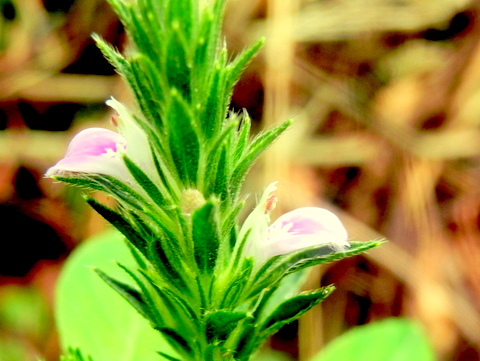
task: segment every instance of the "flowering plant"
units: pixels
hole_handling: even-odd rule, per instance
[[[98,46],[125,79],[132,90],[136,103],[131,110],[113,98],[106,102],[116,113],[113,119],[119,133],[101,128],[86,129],[75,136],[68,147],[65,157],[47,171],[48,177],[108,194],[117,201],[115,210],[86,195],[86,201],[124,236],[134,259],[135,266],[118,263],[131,281],[124,281],[99,268],[95,271],[164,337],[171,348],[152,350],[168,360],[248,360],[264,340],[286,324],[295,320],[330,294],[335,289],[331,286],[298,293],[299,273],[308,267],[354,255],[376,246],[381,242],[347,242],[347,232],[337,217],[327,210],[311,207],[298,209],[285,214],[270,225],[269,214],[276,204],[275,183],[268,186],[256,207],[241,226],[237,220],[244,203],[239,192],[247,173],[262,151],[290,126],[291,120],[250,139],[250,120],[247,114],[227,113],[232,89],[243,69],[260,48],[263,41],[259,41],[229,62],[225,46],[219,41],[224,1],[170,0],[109,0],[127,29],[132,45],[124,56],[95,35]],[[88,353],[97,361],[98,355],[84,349],[68,352],[64,360],[82,360]],[[298,285],[285,293],[286,283]],[[65,348],[79,346],[68,343]]]

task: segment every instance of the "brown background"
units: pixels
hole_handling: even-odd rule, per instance
[[[332,338],[352,327],[391,316],[407,316],[421,321],[440,360],[479,360],[480,334],[480,85],[480,9],[477,1],[457,0],[314,0],[229,0],[225,23],[225,37],[233,54],[260,36],[267,36],[266,47],[244,74],[233,96],[232,108],[249,110],[258,130],[294,116],[296,125],[257,163],[245,190],[256,193],[273,180],[279,180],[279,212],[310,204],[335,209],[347,226],[352,239],[388,238],[390,242],[366,255],[312,271],[310,286],[335,282],[338,291],[300,323],[289,326],[273,338],[270,345],[304,361]],[[34,360],[35,352],[55,361],[58,349],[52,315],[54,282],[65,256],[83,239],[104,229],[107,225],[88,209],[79,196],[81,192],[42,178],[44,171],[62,156],[69,139],[80,129],[94,125],[109,127],[109,115],[103,101],[111,95],[128,102],[130,94],[94,45],[89,34],[96,32],[121,49],[125,40],[124,31],[109,7],[103,0],[0,0],[0,229],[0,343],[15,360]]]

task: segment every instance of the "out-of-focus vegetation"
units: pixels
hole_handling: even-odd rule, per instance
[[[271,342],[271,346],[304,361],[341,333],[355,326],[392,316],[409,316],[422,324],[439,360],[480,360],[480,127],[480,9],[477,2],[465,0],[228,0],[225,27],[226,39],[232,51],[238,51],[262,34],[267,36],[266,48],[245,73],[233,97],[233,109],[246,108],[261,127],[292,117],[297,119],[295,127],[275,145],[251,175],[250,189],[257,191],[274,179],[279,179],[280,211],[313,204],[332,208],[343,217],[352,239],[388,238],[390,242],[364,256],[312,272],[309,282],[314,285],[336,282],[337,291],[299,323],[287,326]],[[37,354],[56,361],[58,349],[52,319],[52,297],[56,276],[65,256],[80,241],[104,228],[105,224],[79,201],[79,192],[41,178],[44,170],[62,156],[69,138],[80,129],[91,125],[109,126],[104,100],[112,95],[125,100],[130,95],[94,45],[89,34],[96,32],[121,49],[126,38],[118,21],[104,0],[0,0],[0,360],[30,360]],[[28,323],[17,315],[29,313]]]
[[[115,231],[111,230],[84,242],[68,260],[57,283],[57,293],[55,313],[57,317],[57,326],[62,346],[70,345],[82,351],[85,357],[90,356],[95,360],[154,361],[161,359],[156,351],[172,354],[176,353],[158,331],[152,328],[148,321],[112,289],[105,288],[105,282],[93,271],[94,267],[103,271],[107,272],[123,282],[130,282],[129,276],[118,266],[116,262],[126,266],[134,266],[135,262],[121,234]]]
[[[360,361],[366,360],[373,361],[433,361],[435,357],[421,328],[418,324],[408,320],[397,318],[392,318],[370,324],[356,327],[337,338],[316,356],[312,358],[312,361],[335,361],[339,360]]]

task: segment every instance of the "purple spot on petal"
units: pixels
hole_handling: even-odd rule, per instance
[[[75,136],[68,147],[65,158],[81,155],[100,156],[106,153],[115,153],[126,148],[126,143],[124,137],[117,133],[103,128],[89,128],[82,131]]]

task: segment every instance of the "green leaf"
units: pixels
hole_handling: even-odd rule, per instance
[[[120,268],[122,268],[139,287],[138,290],[128,284],[119,281],[96,269],[96,271],[104,281],[108,284],[127,300],[140,314],[153,323],[158,322],[158,312],[153,308],[154,302],[146,284],[148,282],[143,282],[137,274],[130,268],[120,263],[117,263]]]
[[[197,47],[195,56],[198,69],[201,73],[197,75],[203,77],[208,77],[217,55],[219,42],[221,35],[221,30],[225,0],[212,1],[212,6],[209,6],[204,9],[200,22],[199,33],[199,38],[200,42]]]
[[[166,287],[159,287],[150,277],[146,276],[153,287],[156,293],[163,301],[171,314],[170,316],[174,318],[179,324],[183,316],[183,328],[187,327],[194,330],[191,332],[196,332],[201,327],[200,324],[199,318],[196,312],[198,309],[198,305],[191,305],[190,299],[186,299]]]
[[[231,307],[244,295],[244,291],[245,287],[249,281],[253,268],[254,264],[254,260],[251,258],[245,258],[243,261],[242,266],[234,275],[227,279],[223,278],[223,280],[229,285],[222,289],[223,297],[217,296],[220,300],[220,308],[227,308]]]
[[[123,76],[127,77],[128,71],[128,63],[122,54],[121,54],[97,34],[93,34],[92,36],[97,46],[103,54],[108,61],[113,65],[118,73]]]
[[[243,200],[238,202],[226,208],[224,203],[221,204],[223,214],[222,219],[223,219],[222,230],[222,237],[230,238],[230,242],[225,242],[224,248],[229,249],[233,249],[235,243],[237,239],[236,222],[238,215],[244,207],[245,203]]]
[[[237,136],[237,142],[235,152],[234,151],[235,157],[233,161],[238,162],[244,154],[246,149],[248,149],[248,142],[250,133],[251,125],[251,119],[246,111],[242,116]]]
[[[130,24],[130,18],[131,8],[128,3],[122,0],[108,0],[109,3],[112,7],[119,17],[122,23],[129,26]]]
[[[184,34],[185,39],[193,39],[196,31],[196,27],[198,22],[198,10],[197,6],[198,0],[188,0],[176,1],[174,0],[169,2],[168,15],[167,21],[171,24],[177,23],[177,24],[181,25],[180,29]]]
[[[132,6],[130,12],[130,25],[126,28],[128,33],[135,43],[138,50],[142,53],[149,56],[152,59],[162,59],[164,54],[164,47],[158,43],[158,36],[163,34],[159,33],[156,26],[152,26],[152,22],[148,18],[148,14],[142,18],[138,11],[138,6]],[[157,14],[151,14],[154,18]]]
[[[106,220],[110,223],[126,237],[130,243],[136,247],[142,254],[146,254],[146,242],[142,237],[134,228],[123,216],[93,199],[86,196],[86,200],[89,205]]]
[[[183,298],[184,295],[179,296],[173,291],[167,288],[172,286],[167,284],[166,287],[160,287],[157,280],[155,282],[149,274],[147,269],[139,273],[121,264],[119,265],[135,282],[138,286],[141,294],[137,296],[134,291],[133,299],[130,303],[142,314],[151,321],[155,328],[170,326],[176,329],[189,329],[192,334],[198,333],[199,323],[195,313],[192,309],[187,300]],[[132,297],[130,291],[125,298]],[[121,289],[119,293],[124,291]]]
[[[153,201],[160,206],[164,206],[170,203],[166,199],[166,197],[162,194],[158,188],[150,179],[131,159],[124,155],[124,162],[128,169],[135,179]]]
[[[135,246],[133,246],[131,242],[127,241],[125,242],[127,245],[136,263],[140,269],[144,270],[148,269],[149,265],[149,264],[145,256],[141,254]]]
[[[257,271],[256,278],[252,284],[253,286],[249,293],[251,295],[255,295],[264,288],[272,285],[276,282],[291,274],[315,265],[322,264],[346,258],[362,253],[383,243],[383,241],[369,241],[365,242],[351,241],[350,247],[341,252],[333,252],[330,246],[326,245],[321,245],[304,249],[288,254],[273,257],[268,261]]]
[[[60,358],[60,361],[95,361],[89,356],[84,356],[81,351],[82,350],[70,348],[67,351],[66,355],[62,355]]]
[[[265,131],[261,133],[255,137],[250,145],[250,148],[246,160],[250,159],[254,159],[258,157],[258,155],[262,152],[272,143],[285,131],[293,124],[293,120],[288,120],[272,129]]]
[[[180,184],[179,178],[174,175],[170,170],[174,168],[173,161],[169,162],[170,159],[165,159],[165,152],[162,151],[162,147],[160,143],[155,140],[157,139],[150,137],[152,143],[151,145],[152,157],[158,174],[161,182],[164,186],[169,192],[174,201],[178,201],[179,196],[180,192]],[[156,154],[157,152],[162,154],[161,156]]]
[[[233,62],[229,64],[227,68],[229,76],[228,77],[228,86],[229,88],[233,87],[240,77],[241,74],[251,59],[259,52],[263,45],[266,39],[262,38],[255,43],[251,46],[239,54]]]
[[[323,288],[311,291],[307,291],[303,292],[298,295],[291,298],[280,304],[273,312],[262,327],[265,338],[277,331],[283,326],[294,321],[314,306],[322,301],[334,290],[334,286],[328,286]]]
[[[309,248],[300,251],[291,255],[287,262],[289,266],[286,274],[290,274],[306,268],[321,264],[327,263],[350,257],[354,256],[369,250],[378,246],[385,242],[384,240],[374,240],[370,241],[350,241],[350,247],[345,249],[341,252],[332,252],[330,246],[325,247],[330,248],[330,253],[329,251],[323,247],[319,247],[319,249]],[[319,252],[320,248],[323,250]]]
[[[156,126],[157,132],[161,132],[163,123],[162,113],[158,113],[162,105],[163,97],[155,94],[163,90],[151,88],[154,86],[156,80],[147,67],[148,65],[145,55],[137,55],[129,60],[130,70],[129,74],[126,78],[134,94],[142,113],[146,119]],[[142,124],[142,128],[146,129],[146,126]]]
[[[246,174],[253,164],[264,150],[276,140],[282,133],[288,129],[293,122],[292,120],[289,120],[274,128],[264,132],[258,135],[252,142],[248,148],[248,150],[243,158],[236,167],[233,173],[232,182],[234,184],[241,184]]]
[[[195,258],[198,266],[201,272],[211,273],[213,271],[217,257],[220,240],[218,214],[218,207],[215,201],[209,201],[204,205],[193,213],[192,218],[192,237],[194,245]]]
[[[430,346],[426,336],[418,323],[411,320],[398,318],[393,318],[355,328],[334,340],[321,352],[317,356],[313,357],[311,361],[385,361],[435,361],[434,352]]]
[[[152,124],[158,133],[163,133],[163,125],[164,127],[162,116],[164,115],[167,90],[165,74],[161,73],[151,59],[142,54],[134,54],[136,55],[129,60],[133,71],[136,75],[140,82],[140,75],[142,78],[142,84],[137,86],[138,89],[141,89],[142,93],[136,93],[139,103],[145,116]]]
[[[164,358],[169,361],[183,361],[175,357],[173,357],[169,355],[162,352],[158,352],[158,354]]]
[[[229,200],[229,192],[228,192],[230,184],[229,179],[230,181],[231,163],[228,154],[228,145],[222,145],[219,150],[217,169],[216,173],[212,175],[214,179],[214,183],[212,189],[213,193],[219,197],[222,201]]]
[[[190,344],[189,340],[181,335],[176,331],[170,328],[162,327],[156,329],[163,334],[165,338],[169,340],[170,344],[175,347],[175,348],[179,353],[183,353],[189,356],[193,355],[193,348]],[[190,341],[194,341],[191,338]]]
[[[93,271],[93,267],[98,268],[123,282],[128,282],[128,277],[113,261],[119,261],[126,265],[134,266],[134,261],[120,233],[111,231],[87,241],[78,247],[70,256],[60,277],[57,287],[56,304],[56,318],[62,346],[64,350],[69,346],[80,349],[97,361],[107,361],[111,360],[120,361],[158,361],[158,350],[175,356],[174,352],[161,335],[150,327],[148,323],[133,307],[111,288]]]
[[[138,0],[137,2],[138,6],[137,11],[142,14],[143,19],[148,22],[148,26],[151,31],[157,31],[153,35],[155,39],[161,39],[160,34],[164,34],[168,25],[166,18],[166,3],[169,1],[147,0]]]
[[[257,316],[260,323],[265,323],[266,318],[270,316],[279,305],[294,296],[298,294],[308,278],[309,270],[307,269],[291,274],[285,277],[273,287],[271,289],[268,294],[255,311],[255,315]]]
[[[129,186],[113,177],[101,174],[83,174],[74,174],[67,176],[52,176],[53,179],[78,186],[102,191],[110,195],[120,202],[123,202],[136,209],[143,211],[143,205],[147,203],[142,197]]]
[[[200,150],[200,143],[199,134],[195,120],[189,106],[181,96],[174,88],[171,92],[171,102],[168,107],[167,117],[169,125],[169,145],[179,177],[187,186],[191,187],[196,184]]]
[[[298,290],[301,285],[300,281],[306,276],[306,272],[289,275],[279,283],[264,288],[261,292],[252,315],[256,321],[256,325],[251,325],[251,329],[245,327],[238,342],[237,353],[238,360],[242,360],[246,357],[254,352],[268,337],[272,335],[285,325],[290,323],[296,320],[318,303],[322,301],[334,290],[333,286],[325,287],[317,290],[307,291],[297,294]]]
[[[165,60],[166,62],[165,73],[171,88],[179,90],[180,94],[188,101],[190,101],[191,95],[191,85],[190,83],[192,67],[191,60],[189,58],[187,42],[181,33],[182,24],[178,21],[171,24],[172,29],[167,40],[167,53],[168,55]]]
[[[218,162],[216,155],[218,153],[218,149],[224,145],[229,137],[234,133],[236,133],[237,129],[239,126],[239,120],[234,113],[232,116],[235,117],[226,121],[223,127],[219,133],[206,144],[206,156],[209,163],[209,167],[214,165],[214,162]]]
[[[219,310],[208,315],[206,322],[206,328],[207,338],[210,342],[215,339],[218,340],[225,340],[229,335],[235,328],[239,322],[247,317],[247,313],[241,312],[227,311]]]
[[[165,278],[165,281],[170,283],[178,289],[189,293],[187,282],[184,277],[174,265],[183,265],[180,261],[177,249],[178,245],[174,247],[169,247],[168,245],[170,238],[161,236],[150,241],[147,248],[148,258],[157,270],[160,275]]]
[[[212,73],[208,85],[205,85],[205,90],[207,91],[207,95],[205,99],[203,99],[201,119],[202,130],[208,140],[209,139],[219,132],[221,122],[224,120],[227,109],[224,105],[226,95],[225,91],[226,81],[226,75],[221,66],[215,65],[212,64],[213,69],[209,71]]]

